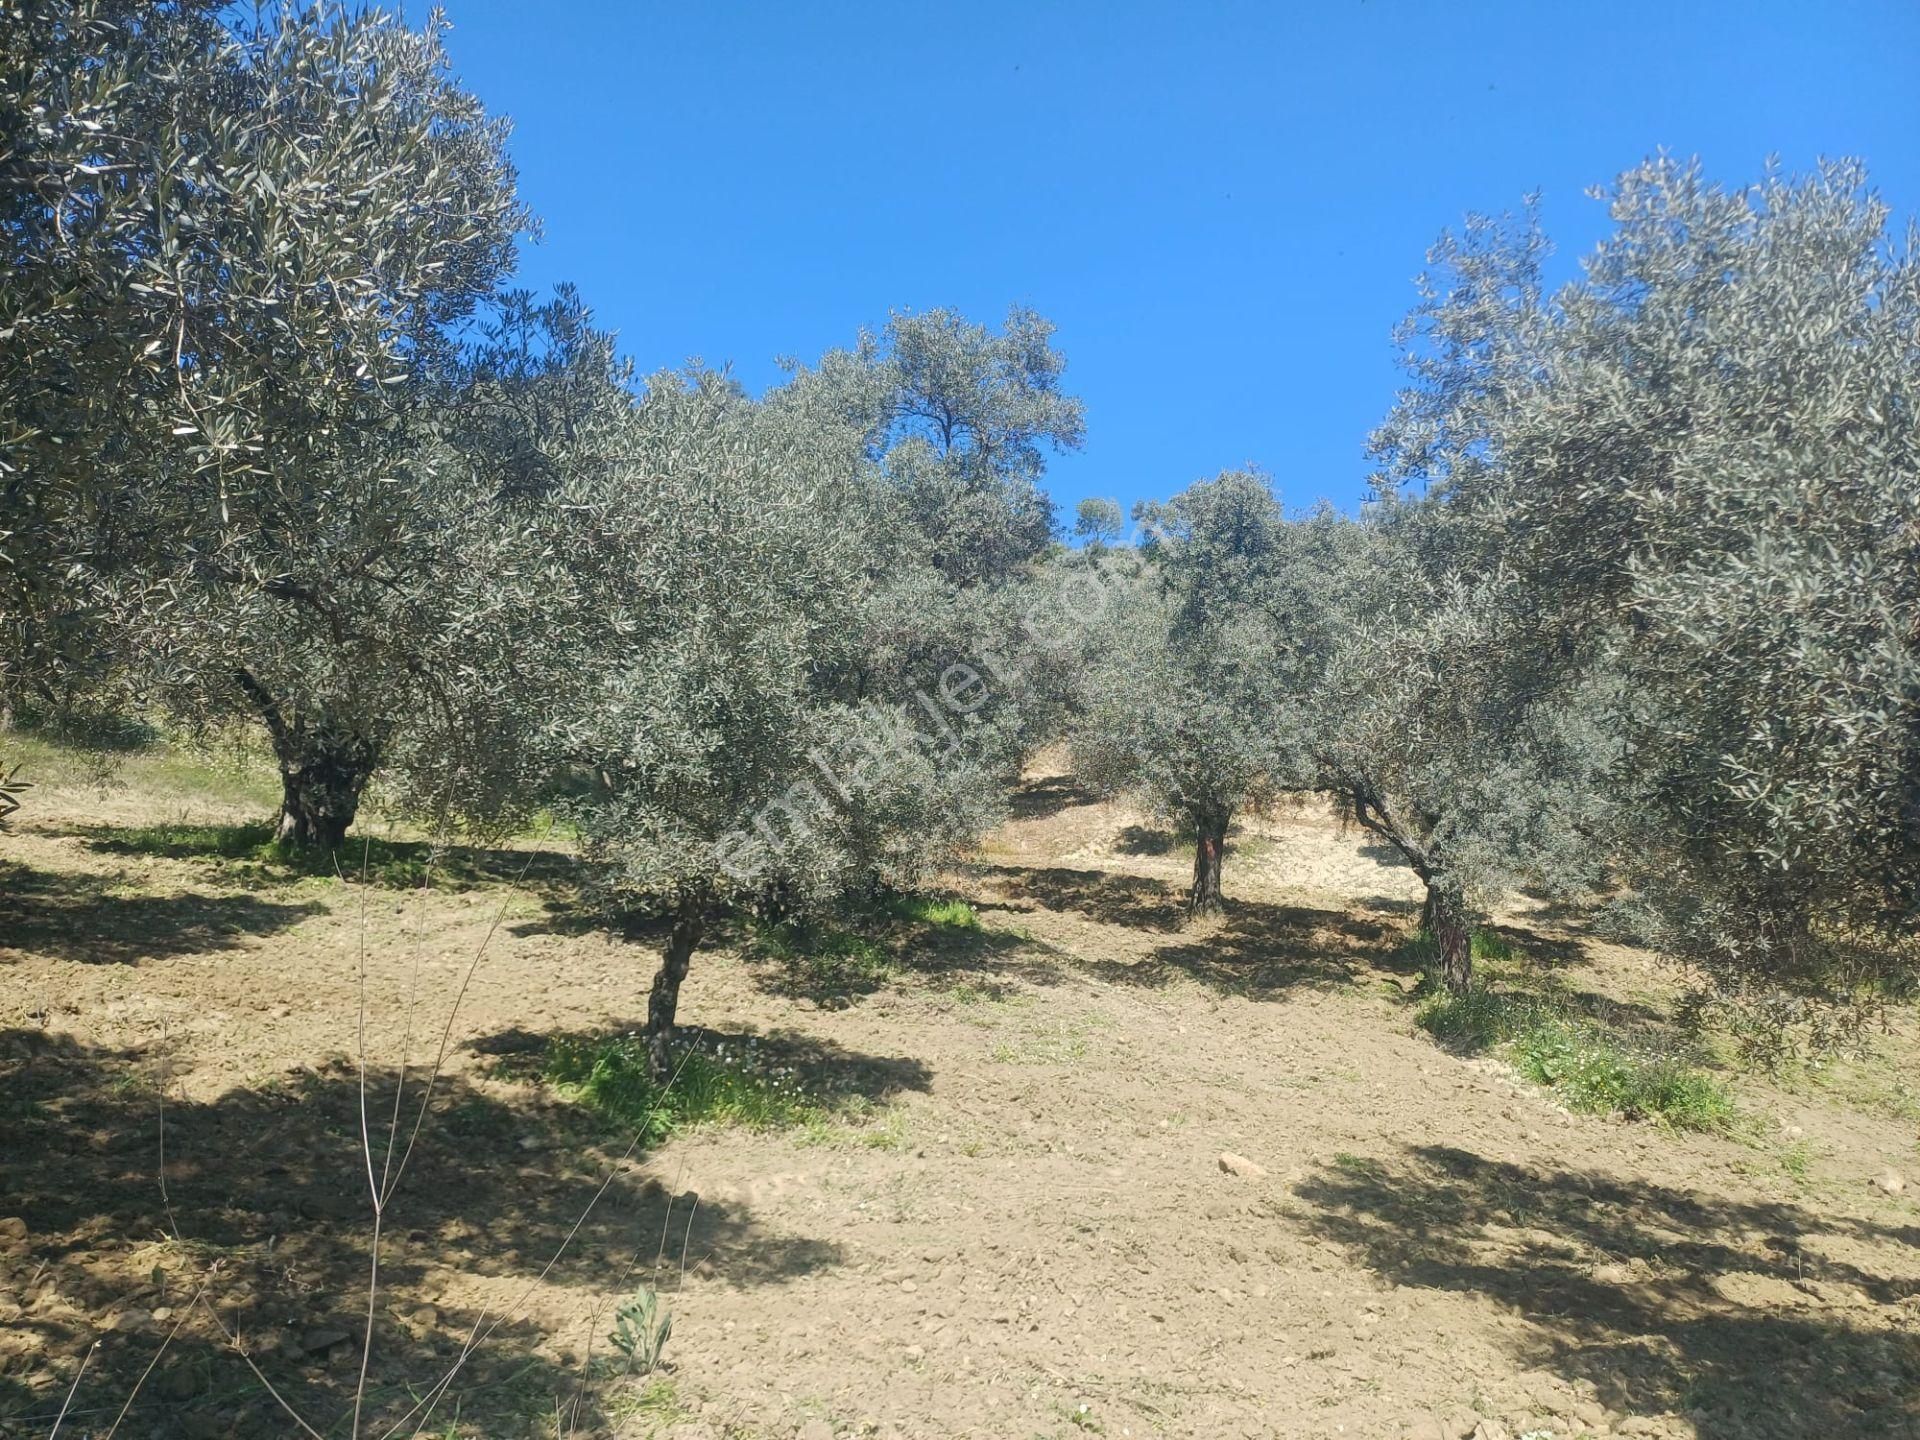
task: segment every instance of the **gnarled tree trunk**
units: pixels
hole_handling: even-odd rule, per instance
[[[1427,888],[1420,919],[1420,931],[1432,938],[1436,946],[1441,977],[1451,992],[1465,993],[1472,983],[1471,920],[1462,885],[1447,874],[1434,850],[1402,826],[1377,791],[1357,788],[1348,795],[1355,816],[1363,826],[1395,847]],[[1430,822],[1423,828],[1429,837],[1436,828]]]
[[[1224,848],[1230,817],[1225,810],[1194,810],[1191,814],[1196,833],[1193,877],[1185,912],[1189,918],[1218,913],[1224,908],[1221,885]]]
[[[290,710],[249,672],[240,671],[237,679],[268,728],[282,782],[283,798],[276,839],[289,847],[338,849],[355,818],[364,790],[379,762],[379,742],[354,728]]]
[[[288,846],[332,850],[339,848],[355,817],[363,793],[377,762],[377,747],[363,737],[331,731],[308,731],[293,746],[276,749],[284,793],[277,835],[279,842]]]
[[[665,1081],[672,1073],[671,1050],[675,1032],[679,989],[688,972],[691,956],[702,938],[706,927],[706,916],[698,910],[684,909],[676,914],[662,962],[652,982],[649,998],[646,1037],[650,1072],[655,1081]]]

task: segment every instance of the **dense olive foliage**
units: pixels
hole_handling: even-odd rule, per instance
[[[1049,453],[1081,445],[1086,425],[1047,320],[1016,307],[997,331],[945,310],[899,314],[757,396],[706,370],[637,379],[570,289],[543,302],[507,287],[526,228],[499,122],[450,78],[437,31],[346,6],[0,2],[0,711],[146,709],[193,733],[261,726],[281,767],[287,842],[337,847],[376,772],[401,806],[432,823],[508,827],[537,806],[567,809],[612,909],[672,928],[649,1019],[655,1062],[664,1065],[688,959],[716,921],[743,911],[794,916],[926,880],[996,819],[1034,748],[1064,738],[1087,781],[1140,793],[1194,834],[1193,912],[1216,909],[1232,821],[1284,792],[1326,794],[1419,874],[1445,979],[1470,986],[1471,926],[1517,885],[1586,897],[1778,1028],[1914,984],[1920,943],[1920,257],[1851,163],[1729,191],[1666,158],[1629,170],[1607,193],[1614,228],[1568,284],[1548,286],[1549,247],[1531,211],[1442,239],[1402,337],[1410,381],[1373,440],[1381,502],[1357,520],[1325,509],[1289,517],[1262,476],[1234,471],[1138,510],[1132,542],[1113,501],[1081,501],[1067,550],[1042,483]]]
[[[711,924],[732,909],[797,916],[885,887],[916,886],[997,818],[1014,756],[1007,717],[978,661],[968,663],[964,601],[934,561],[955,556],[950,539],[893,548],[895,501],[887,476],[865,454],[866,435],[804,378],[755,402],[718,375],[657,376],[624,426],[610,463],[582,465],[561,489],[566,539],[550,563],[548,726],[540,739],[560,766],[586,777],[572,808],[615,903],[626,913],[666,912],[673,930],[648,1017],[655,1064],[664,1066],[687,962]]]
[[[370,771],[402,727],[457,710],[459,675],[424,673],[447,599],[465,588],[445,570],[449,526],[473,521],[471,504],[432,474],[431,401],[454,352],[449,333],[507,274],[525,217],[515,198],[500,126],[449,79],[438,37],[369,12],[272,6],[243,24],[209,6],[69,0],[27,8],[0,28],[0,335],[0,584],[5,586],[0,648],[9,690],[31,689],[50,701],[113,688],[202,726],[244,707],[267,726],[287,780],[284,831],[292,840],[338,842]]]
[[[1222,903],[1221,878],[1228,831],[1235,816],[1297,782],[1298,740],[1283,721],[1323,652],[1311,607],[1288,606],[1286,592],[1304,568],[1298,528],[1289,526],[1269,483],[1255,474],[1232,472],[1192,487],[1166,504],[1142,507],[1143,555],[1152,583],[1132,587],[1090,636],[1095,656],[1081,676],[1080,719],[1072,735],[1076,769],[1095,784],[1135,790],[1194,835],[1195,862],[1186,906],[1190,915],[1217,910]]]
[[[1540,275],[1546,244],[1533,219],[1478,223],[1442,245],[1407,334],[1414,382],[1378,438],[1388,487],[1424,486],[1445,512],[1447,562],[1465,572],[1505,571],[1520,598],[1503,642],[1523,665],[1574,687],[1617,676],[1604,719],[1618,743],[1608,782],[1622,809],[1617,852],[1637,930],[1666,952],[1697,964],[1728,994],[1767,1001],[1776,1019],[1793,1019],[1803,1001],[1857,998],[1913,980],[1920,899],[1920,433],[1913,388],[1920,365],[1920,263],[1912,234],[1890,243],[1887,211],[1852,164],[1725,191],[1692,166],[1662,159],[1625,173],[1607,196],[1616,227],[1569,285],[1549,294]]]
[[[1522,595],[1500,571],[1472,579],[1434,571],[1434,528],[1445,519],[1424,507],[1404,507],[1340,537],[1356,579],[1333,603],[1341,639],[1309,701],[1310,783],[1331,793],[1344,814],[1392,848],[1416,873],[1426,890],[1421,926],[1431,935],[1444,980],[1457,992],[1471,985],[1471,931],[1488,909],[1518,885],[1564,895],[1590,894],[1604,882],[1611,809],[1604,781],[1617,747],[1606,724],[1606,682],[1545,684],[1530,657],[1511,643]]]

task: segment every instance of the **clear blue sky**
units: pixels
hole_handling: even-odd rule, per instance
[[[1471,0],[1319,0],[1315,3],[813,3],[809,0],[446,0],[456,69],[495,111],[511,116],[524,196],[545,220],[547,237],[522,260],[527,284],[573,279],[644,371],[696,358],[728,364],[754,389],[775,379],[777,355],[813,356],[900,308],[951,306],[992,321],[1017,301],[1051,316],[1088,416],[1088,443],[1049,472],[1063,515],[1080,496],[1161,497],[1222,468],[1254,461],[1275,475],[1290,505],[1325,495],[1350,508],[1365,485],[1364,440],[1397,384],[1389,335],[1430,242],[1467,209],[1505,210],[1536,187],[1567,270],[1603,231],[1602,207],[1582,193],[1659,147],[1700,157],[1725,182],[1756,177],[1769,151],[1796,169],[1823,155],[1859,155],[1902,217],[1920,209],[1920,0],[1747,0],[1743,3],[1483,3]]]

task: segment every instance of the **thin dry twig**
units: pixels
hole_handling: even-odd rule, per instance
[[[89,1348],[77,1370],[61,1409],[49,1434],[48,1440],[55,1440],[71,1406],[81,1380],[99,1346],[97,1339]]]

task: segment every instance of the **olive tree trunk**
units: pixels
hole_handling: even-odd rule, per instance
[[[664,1082],[672,1073],[672,1052],[680,987],[688,972],[691,956],[703,937],[706,926],[705,914],[694,910],[684,910],[676,914],[662,962],[652,981],[645,1034],[650,1072],[656,1082]]]
[[[1224,907],[1221,883],[1225,841],[1230,819],[1228,812],[1217,810],[1198,810],[1191,813],[1196,833],[1193,877],[1186,907],[1187,917],[1192,918],[1220,913]]]
[[[1441,978],[1452,993],[1464,994],[1472,984],[1472,918],[1461,882],[1449,875],[1435,850],[1404,828],[1380,795],[1370,789],[1354,789],[1348,796],[1355,817],[1363,826],[1395,847],[1426,887],[1419,928],[1435,942]],[[1431,836],[1435,826],[1426,824],[1424,831]]]
[[[335,732],[307,733],[296,746],[276,748],[284,795],[276,838],[283,844],[300,848],[338,849],[355,818],[362,796],[377,763],[377,748],[363,737]]]
[[[1472,986],[1471,920],[1460,885],[1443,877],[1427,879],[1427,898],[1423,915],[1424,927],[1435,943],[1441,977],[1451,993],[1464,995]]]
[[[379,742],[352,727],[334,722],[323,714],[316,717],[292,711],[249,673],[241,670],[238,681],[264,721],[270,737],[282,783],[282,804],[276,838],[281,844],[296,848],[338,849],[354,820],[366,786],[380,761]]]

